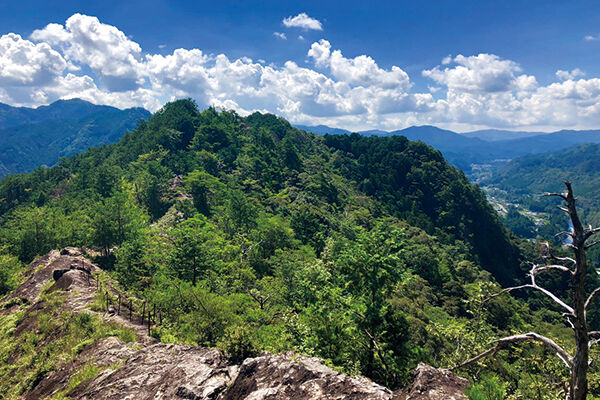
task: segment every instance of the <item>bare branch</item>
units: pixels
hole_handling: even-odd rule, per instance
[[[538,266],[534,267],[531,272],[534,274],[545,271],[550,270],[558,270],[572,274],[572,270],[567,267],[560,265],[547,265],[543,266]]]
[[[584,308],[587,311],[591,303],[594,299],[596,296],[600,294],[600,287],[598,288],[597,288],[590,294],[585,303]]]
[[[547,259],[551,259],[560,262],[565,262],[567,261],[576,264],[576,260],[570,257],[559,257],[553,254],[552,249],[549,243],[547,241],[542,243],[541,244],[547,248],[548,254],[546,255],[542,255],[542,258]]]
[[[561,206],[557,206],[558,209],[564,212],[569,214],[569,212],[568,208]]]
[[[584,236],[584,240],[586,240],[595,234],[599,232],[600,232],[600,228],[591,228],[591,225],[587,230]]]
[[[575,327],[572,320],[571,319],[573,316],[573,314],[563,313],[561,315],[566,318],[566,321],[570,328],[574,330],[575,330]]]
[[[576,260],[570,257],[562,257],[552,256],[553,259],[557,261],[563,262],[567,261],[572,263],[575,264],[576,264]]]
[[[565,364],[570,370],[573,365],[573,359],[565,350],[552,340],[546,337],[533,332],[511,336],[500,339],[491,343],[497,343],[494,347],[468,360],[451,369],[454,370],[459,369],[471,364],[491,354],[494,354],[503,348],[515,343],[526,341],[530,341],[530,340],[539,342],[555,350],[557,355]]]
[[[519,286],[511,287],[505,289],[495,294],[490,296],[483,301],[486,302],[505,293],[520,289],[531,288],[540,291],[545,294],[549,297],[555,302],[567,310],[570,314],[574,314],[573,308],[564,302],[550,291],[542,287],[538,286],[535,282],[535,274],[542,271],[544,267],[538,267],[534,264],[532,268],[529,272],[528,276],[529,275],[531,279],[531,283]],[[568,271],[572,273],[569,269],[563,266],[554,265],[546,267],[553,267],[547,269],[559,269]]]
[[[548,290],[534,284],[526,284],[524,285],[507,288],[495,294],[488,297],[484,302],[486,302],[505,293],[520,289],[529,288],[535,289],[541,291],[553,300],[564,308],[571,314],[573,313],[573,308],[569,306]]]
[[[561,231],[554,235],[556,237],[560,236],[561,235],[567,235],[573,237],[573,233],[568,231]]]
[[[584,249],[586,250],[600,243],[600,240],[595,240],[597,241],[594,241],[588,245],[585,245]]]
[[[542,195],[544,196],[552,196],[559,197],[566,201],[567,201],[567,196],[565,194],[561,193],[551,193],[547,192]]]

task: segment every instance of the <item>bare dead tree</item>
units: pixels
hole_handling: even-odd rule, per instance
[[[571,238],[572,242],[568,245],[574,253],[574,258],[568,257],[558,257],[552,254],[550,246],[546,244],[548,252],[544,257],[548,263],[547,265],[533,265],[528,274],[530,283],[505,289],[489,297],[488,300],[508,292],[527,288],[539,291],[559,305],[564,311],[567,323],[573,330],[576,347],[574,357],[552,340],[534,332],[506,337],[496,340],[493,347],[453,368],[458,369],[473,363],[487,356],[496,354],[501,349],[520,342],[533,341],[552,349],[566,366],[570,373],[569,390],[567,394],[567,400],[585,400],[588,392],[588,381],[587,376],[589,364],[589,349],[600,341],[600,332],[588,331],[587,316],[587,311],[595,298],[600,295],[600,288],[595,289],[588,295],[585,290],[584,283],[588,269],[586,250],[600,242],[600,241],[587,242],[591,237],[600,231],[600,228],[584,227],[578,216],[571,183],[567,181],[565,185],[567,190],[563,193],[545,193],[546,196],[556,196],[564,200],[565,204],[557,208],[568,214],[573,227],[571,232],[562,232]],[[569,304],[536,283],[536,274],[551,270],[560,271],[569,275],[569,288],[570,299]]]

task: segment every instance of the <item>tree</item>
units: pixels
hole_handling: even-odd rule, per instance
[[[455,367],[457,369],[473,363],[489,355],[493,355],[503,348],[519,342],[530,341],[538,342],[552,349],[568,368],[570,373],[569,390],[567,396],[567,400],[585,400],[588,392],[589,349],[600,341],[600,331],[588,331],[587,312],[592,302],[600,293],[600,287],[587,294],[585,286],[585,280],[588,270],[588,264],[586,256],[586,250],[600,242],[600,240],[588,243],[589,239],[595,234],[600,232],[600,228],[584,227],[581,222],[576,209],[576,202],[570,182],[566,181],[566,193],[546,193],[545,196],[554,196],[562,198],[566,205],[558,207],[569,216],[573,229],[569,232],[565,232],[571,239],[569,246],[574,254],[574,258],[568,257],[558,257],[553,255],[549,245],[547,247],[548,251],[544,258],[549,262],[545,265],[533,265],[528,275],[532,283],[507,288],[489,297],[489,299],[514,290],[529,288],[542,292],[566,311],[563,315],[566,317],[568,325],[572,328],[576,346],[575,355],[571,356],[568,352],[551,339],[533,332],[505,337],[495,341],[495,346]],[[571,304],[568,304],[550,291],[536,284],[536,275],[547,271],[560,271],[568,275],[570,279],[568,289]],[[570,265],[553,264],[557,263],[567,263]]]
[[[191,282],[195,285],[197,280],[201,277],[204,272],[214,266],[218,259],[217,250],[217,244],[220,239],[213,226],[203,215],[198,215],[198,217],[192,218],[185,221],[171,232],[173,244],[173,252],[172,257],[173,267],[179,278]]]
[[[104,256],[108,257],[110,253],[110,248],[115,245],[121,245],[125,240],[129,240],[138,235],[146,223],[146,217],[140,209],[134,205],[127,193],[120,191],[114,193],[112,197],[104,199],[95,206],[94,212],[92,236],[92,242],[103,250]]]

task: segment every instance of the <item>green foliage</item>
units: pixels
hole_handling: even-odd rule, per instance
[[[520,274],[521,248],[517,247],[478,188],[470,185],[463,174],[448,165],[439,153],[421,143],[413,143],[403,138],[365,138],[357,135],[320,138],[293,128],[286,120],[256,113],[244,118],[233,112],[199,111],[191,100],[171,102],[115,145],[94,149],[60,162],[59,166],[0,181],[0,239],[6,254],[27,262],[51,249],[75,244],[101,250],[115,264],[110,273],[121,286],[157,308],[159,317],[153,322],[152,334],[162,341],[221,347],[237,360],[265,351],[278,352],[292,350],[321,358],[345,372],[366,375],[395,389],[405,384],[419,361],[447,367],[463,361],[495,338],[557,317],[551,310],[537,316],[523,302],[506,297],[483,304],[482,298],[499,288],[494,279],[507,283]],[[44,333],[67,328],[75,338],[63,347],[78,353],[103,334],[117,334],[130,341],[132,333],[112,327],[109,331],[83,316],[57,327],[54,319],[42,319]],[[502,353],[501,366],[483,365],[483,371],[468,371],[472,377],[495,373],[506,386],[507,394],[519,395],[525,391],[523,372],[526,366]],[[561,375],[553,369],[550,377],[537,371],[535,376],[542,384]],[[96,297],[94,308],[104,310],[106,291]],[[561,338],[564,332],[556,328],[551,336]],[[538,299],[539,310],[547,304]]]
[[[510,207],[506,215],[504,216],[503,221],[507,228],[514,232],[517,236],[525,238],[533,238],[536,236],[537,230],[535,225],[533,221],[529,218],[523,215],[514,207]]]
[[[21,264],[19,260],[14,256],[4,254],[0,254],[0,298],[2,297],[14,289],[17,285],[19,280],[18,275],[20,268]]]
[[[469,400],[503,400],[505,397],[505,391],[504,386],[497,377],[492,377],[490,378],[484,378],[471,387],[469,391]]]
[[[79,370],[73,375],[71,377],[67,386],[67,392],[73,390],[82,383],[95,377],[102,371],[96,366],[92,362],[87,363]]]

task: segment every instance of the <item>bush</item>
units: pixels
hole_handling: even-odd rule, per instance
[[[253,336],[253,332],[251,332],[249,328],[242,326],[231,326],[226,329],[224,337],[219,342],[217,346],[228,354],[234,362],[240,362],[247,358],[257,356],[259,353],[258,347]]]
[[[469,400],[503,400],[505,393],[505,385],[499,381],[498,377],[492,377],[490,378],[484,378],[472,386],[469,392]]]

